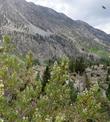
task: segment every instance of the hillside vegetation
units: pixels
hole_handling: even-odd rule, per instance
[[[18,56],[14,55],[15,47],[10,43],[11,39],[7,36],[4,36],[2,45],[0,49],[0,122],[110,122],[110,69],[109,64],[102,64],[104,65],[87,63],[81,58],[74,60],[70,60],[66,57],[63,57],[57,61],[52,62],[50,61],[42,66],[39,64],[34,62],[31,51],[23,59],[19,54]],[[82,87],[78,85],[78,80],[80,84],[83,83]],[[103,82],[101,76],[105,73],[103,77]],[[91,74],[92,80],[88,75]],[[42,72],[41,69],[45,69]],[[101,74],[96,74],[99,72]],[[82,79],[86,79],[83,81]]]

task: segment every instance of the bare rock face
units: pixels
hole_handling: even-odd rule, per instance
[[[26,2],[25,0],[0,0],[0,36],[4,35],[2,34],[7,34],[11,35],[13,42],[16,46],[18,51],[23,54],[27,53],[31,49],[33,53],[35,58],[38,58],[43,60],[50,59],[54,57],[60,57],[64,55],[68,56],[73,57],[81,55],[88,57],[92,55],[93,57],[97,57],[95,53],[94,52],[89,54],[89,49],[92,48],[96,48],[101,49],[102,47],[105,52],[110,53],[110,36],[103,32],[92,27],[86,23],[81,21],[75,21],[71,19],[65,15],[61,13],[57,13],[57,12],[49,8],[38,6],[30,2]]]

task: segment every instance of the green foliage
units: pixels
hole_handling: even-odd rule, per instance
[[[76,114],[77,112],[79,117],[77,118],[81,118],[79,119],[83,121],[82,122],[84,121],[85,122],[88,120],[95,121],[100,118],[101,112],[100,113],[101,109],[101,104],[102,103],[98,102],[97,98],[99,90],[98,92],[98,88],[99,89],[97,85],[93,86],[89,91],[87,90],[86,90],[82,93],[78,95],[75,110],[76,108]]]
[[[75,72],[75,59],[70,59],[69,64],[69,70],[71,73]]]
[[[24,62],[19,59],[19,57],[17,57],[11,54],[10,50],[11,44],[9,43],[9,39],[6,35],[6,37],[4,37],[4,41],[3,46],[4,52],[0,53],[0,78],[1,84],[0,91],[2,90],[1,94],[0,95],[0,116],[4,121],[13,122],[16,120],[17,121],[22,121],[26,120],[23,118],[28,118],[29,121],[29,117],[34,111],[34,105],[32,104],[36,104],[36,98],[38,97],[41,90],[41,83],[39,80],[35,80],[34,76],[35,72],[32,67],[31,63],[32,57],[32,56],[30,53],[27,57],[26,55],[26,61]]]
[[[105,65],[106,66],[110,66],[110,58],[106,57],[102,57],[99,62],[100,63]]]
[[[108,88],[106,92],[107,97],[110,101],[110,68],[108,68],[106,80],[109,84]]]
[[[105,49],[101,47],[97,47],[99,46],[92,48],[89,49],[89,52],[97,54],[97,55],[103,57],[101,58],[106,58],[110,56],[109,52]]]
[[[80,58],[76,59],[75,70],[76,72],[81,74],[85,71],[86,65],[83,57],[78,57]]]
[[[79,57],[75,59],[71,59],[69,63],[69,68],[70,72],[75,72],[81,74],[83,74],[85,70],[86,66],[87,68],[86,61],[83,57]]]
[[[106,92],[107,97],[110,101],[110,83],[109,86]]]
[[[18,56],[14,55],[12,50],[14,46],[9,42],[11,42],[10,37],[6,36],[4,36],[3,41],[4,39],[3,44],[1,48],[0,49],[0,121],[3,122],[92,122],[90,121],[97,122],[109,122],[108,119],[104,118],[105,114],[104,116],[102,110],[103,109],[102,105],[102,101],[99,100],[101,92],[100,93],[98,85],[91,86],[86,90],[81,93],[76,92],[76,90],[74,87],[74,81],[71,79],[70,74],[70,69],[72,65],[72,67],[71,71],[73,72],[74,71],[81,74],[85,71],[85,61],[81,58],[77,59],[75,62],[70,65],[69,64],[69,59],[65,57],[59,60],[52,65],[52,63],[46,67],[42,80],[39,76],[37,69],[35,71],[35,63],[33,66],[33,57],[31,52],[29,52],[23,60]],[[109,105],[108,102],[107,105]],[[42,82],[43,79],[43,84]]]
[[[46,91],[45,90],[46,84],[47,84],[49,79],[50,79],[50,66],[46,66],[46,68],[43,75],[42,88],[42,92]]]
[[[110,74],[110,68],[109,66],[107,73],[109,76]]]
[[[86,88],[89,90],[91,87],[91,83],[86,73],[85,74],[85,78]]]
[[[49,80],[47,86],[46,84],[45,91],[46,95],[40,100],[39,101],[38,105],[39,107],[39,111],[41,115],[42,119],[46,120],[45,119],[47,118],[47,120],[49,115],[50,118],[48,119],[52,118],[51,119],[56,121],[58,119],[63,119],[62,117],[60,118],[59,114],[66,116],[63,112],[65,109],[65,107],[69,106],[70,102],[71,102],[70,95],[70,88],[68,84],[65,82],[69,80],[68,71],[68,59],[62,59],[62,61],[58,63],[56,62],[55,62],[51,72],[51,76]]]
[[[36,65],[34,66],[39,65],[40,65],[40,63],[38,59],[34,59],[33,61],[33,65]]]
[[[69,83],[70,91],[70,95],[71,103],[73,104],[75,101],[76,103],[77,95],[78,94],[76,89],[73,87],[74,85],[73,81],[70,81]]]

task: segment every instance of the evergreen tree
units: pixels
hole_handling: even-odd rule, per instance
[[[43,80],[45,84],[42,84],[42,82],[40,78],[38,73],[33,65],[33,57],[31,52],[29,52],[27,56],[26,54],[25,60],[23,60],[18,56],[13,53],[13,49],[14,47],[10,42],[11,40],[9,36],[4,36],[3,41],[2,47],[0,49],[0,121],[3,122],[109,122],[110,118],[106,116],[108,111],[103,107],[103,103],[104,103],[101,99],[102,94],[101,94],[99,86],[97,84],[92,86],[93,85],[88,85],[86,86],[90,87],[81,93],[77,93],[74,87],[74,81],[72,81],[70,76],[69,69],[69,59],[65,57],[61,59],[57,62],[55,62],[53,66],[51,64],[51,71],[49,66],[47,66],[45,71],[44,73]],[[76,63],[75,69],[77,73],[83,73],[85,69],[85,64],[83,60],[84,59],[78,59],[78,62],[74,62]],[[106,102],[107,106],[110,106],[109,102],[108,101]],[[46,94],[42,94],[42,89],[43,91]],[[87,82],[88,84],[88,80],[87,78]]]
[[[103,113],[101,113],[101,104],[98,100],[99,96],[99,86],[97,85],[95,85],[91,87],[90,90],[86,90],[81,93],[78,95],[75,107],[76,118],[76,122],[99,122],[103,121],[101,119],[101,114],[104,118]],[[105,121],[104,119],[103,122]]]
[[[46,68],[43,75],[42,88],[42,92],[46,91],[45,90],[46,84],[47,84],[49,79],[50,79],[50,66],[46,66]]]
[[[30,121],[34,112],[37,100],[37,96],[38,97],[41,90],[41,83],[39,80],[35,80],[34,76],[35,73],[32,67],[31,66],[32,62],[31,64],[32,55],[31,54],[27,56],[26,61],[26,62],[23,61],[16,56],[12,54],[10,49],[13,49],[10,47],[14,47],[9,42],[10,40],[8,36],[5,36],[3,42],[3,52],[0,53],[0,83],[1,81],[0,90],[0,118],[5,121],[8,122],[13,122],[17,121],[19,122]],[[28,69],[27,67],[28,65]]]
[[[80,57],[76,59],[75,64],[75,72],[79,73],[81,76],[84,72],[86,67],[85,61],[83,57]]]

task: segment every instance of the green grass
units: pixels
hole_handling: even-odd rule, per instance
[[[93,47],[95,48],[90,48],[89,51],[90,53],[94,53],[99,56],[102,57],[107,57],[105,58],[110,57],[110,53],[103,48],[97,47]]]

